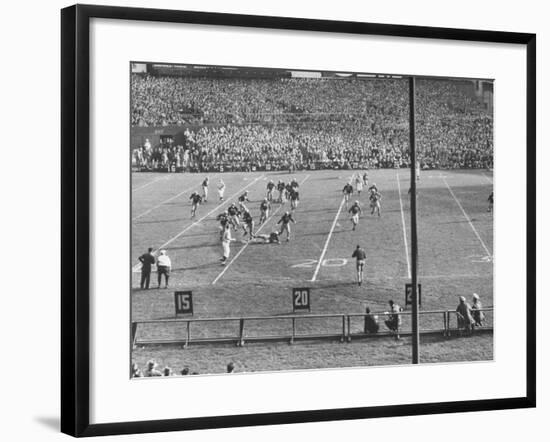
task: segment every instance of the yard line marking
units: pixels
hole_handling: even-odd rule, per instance
[[[233,259],[229,262],[211,284],[215,285],[218,280],[224,275],[227,270],[231,265],[242,253],[246,249],[250,242],[247,242],[236,254]],[[268,222],[283,206],[283,204],[281,204],[256,231],[256,235]],[[311,176],[307,175],[300,184],[301,185]]]
[[[157,248],[153,253],[155,253],[160,250],[164,248],[183,235],[183,234],[196,225],[197,225],[213,213],[226,204],[244,190],[254,184],[264,176],[261,175],[255,179],[239,190],[230,197],[209,212],[198,220],[188,226],[176,235]],[[140,269],[141,263],[137,263],[133,268],[133,271],[136,271]]]
[[[345,202],[345,196],[343,196],[338,210],[333,222],[326,241],[322,251],[314,273],[311,282],[314,282],[316,279],[318,274],[325,255],[327,251],[330,240],[334,229],[336,225],[344,204]],[[353,176],[349,179],[353,178]]]
[[[165,204],[179,197],[180,196],[198,186],[196,185],[193,186],[188,188],[174,196],[171,197],[165,200],[151,208],[133,218],[132,221],[134,221],[148,214],[154,210],[155,210]]]
[[[450,193],[461,210],[464,216],[468,222],[474,233],[478,239],[488,256],[492,257],[493,255],[492,254],[487,247],[477,231],[471,220],[464,209],[462,205],[455,195],[445,178],[442,178],[444,182]]]
[[[486,174],[482,172],[481,175],[487,180],[489,184],[493,184],[493,180],[486,175]]]
[[[161,180],[165,180],[169,178],[167,177],[159,177],[155,179],[150,181],[147,183],[134,189],[132,189],[132,192],[137,191],[157,182]]]
[[[406,229],[405,219],[404,212],[401,195],[401,190],[399,173],[397,171],[397,181],[399,198],[401,214],[402,223],[403,231],[403,235],[405,248],[405,252],[407,264],[408,278],[411,278],[411,267],[408,247],[408,243]]]

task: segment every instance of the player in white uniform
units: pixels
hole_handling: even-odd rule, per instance
[[[218,185],[218,189],[219,201],[223,201],[224,198],[225,188],[226,187],[224,181],[221,179],[220,178]]]
[[[229,224],[226,224],[222,237],[222,244],[223,254],[221,260],[222,265],[226,265],[228,259],[230,255],[230,242],[235,241],[233,237],[232,239],[231,232],[229,226]]]
[[[207,177],[206,176],[202,183],[203,195],[203,200],[206,204],[207,201],[208,195],[208,190],[209,178]]]
[[[355,178],[356,189],[358,194],[359,195],[360,195],[362,190],[363,190],[363,181],[360,175],[361,174],[357,174]]]

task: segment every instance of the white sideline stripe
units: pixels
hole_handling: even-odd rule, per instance
[[[326,254],[331,237],[344,204],[345,200],[345,196],[343,196],[338,210],[333,222],[322,251],[315,270],[311,282],[314,282],[316,279],[318,274],[325,255]],[[351,178],[353,178],[353,174]]]
[[[234,257],[224,268],[217,277],[216,277],[212,283],[214,286],[218,280],[224,275],[227,270],[231,265],[242,253],[247,247],[250,244],[247,242],[237,253]],[[258,229],[256,233],[260,232],[262,229],[268,222],[283,206],[281,203],[279,206],[266,220]],[[307,175],[300,184],[301,186],[311,175]]]
[[[488,256],[492,257],[493,255],[489,250],[480,236],[463,207],[455,195],[445,178],[442,178],[444,182],[450,193],[461,210],[464,216],[468,222],[474,233],[484,249]]]
[[[190,187],[179,193],[165,200],[133,218],[132,221],[134,221],[148,214],[154,210],[155,210],[165,204],[179,197],[180,196],[196,187],[197,187],[197,185],[193,185],[195,186]]]
[[[397,173],[397,181],[399,198],[401,214],[402,223],[403,231],[403,236],[405,248],[405,252],[407,265],[408,278],[411,279],[411,267],[408,247],[408,243],[406,229],[405,219],[403,206],[402,201],[401,192],[400,179],[398,171]]]
[[[134,189],[132,189],[132,192],[137,191],[157,182],[161,180],[165,180],[169,178],[167,177],[159,177],[155,179],[154,179],[143,185]]]
[[[236,192],[229,198],[222,203],[217,206],[205,215],[198,220],[188,226],[176,235],[157,248],[153,253],[155,253],[164,248],[180,237],[186,232],[193,227],[201,222],[221,207],[228,203],[232,199],[236,197],[241,192],[255,183],[264,176],[261,175],[255,179],[242,188]],[[133,268],[133,271],[140,269],[141,263],[137,263]]]

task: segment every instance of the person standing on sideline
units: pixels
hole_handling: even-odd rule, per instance
[[[395,339],[400,339],[399,330],[402,324],[402,319],[400,314],[399,314],[402,310],[400,306],[392,300],[389,300],[389,305],[392,311],[386,312],[388,319],[384,321],[386,326],[391,332],[395,333]]]
[[[366,260],[366,251],[358,245],[357,246],[352,255],[352,258],[356,258],[357,283],[360,287],[362,285],[364,268]]]
[[[474,321],[474,325],[477,327],[482,327],[485,316],[482,310],[483,309],[481,301],[479,296],[477,293],[473,293],[473,297],[471,310]]]
[[[141,289],[149,289],[150,281],[150,277],[152,266],[156,261],[153,255],[153,248],[149,247],[147,253],[145,253],[138,258],[142,265],[141,272],[141,280],[140,285]]]
[[[378,333],[379,329],[378,316],[374,314],[371,314],[371,311],[369,307],[366,307],[364,325],[364,333],[367,334],[374,334]]]
[[[163,274],[165,277],[165,288],[168,288],[168,285],[171,268],[171,262],[170,258],[166,255],[166,250],[161,250],[158,258],[157,259],[157,266],[158,284],[158,288],[160,288]]]
[[[459,334],[462,334],[462,330],[464,330],[468,333],[471,333],[474,324],[474,320],[472,316],[472,309],[469,303],[467,303],[464,296],[459,296],[459,304],[456,309],[457,319],[457,323],[459,331]]]
[[[223,255],[221,259],[222,266],[227,264],[227,259],[229,258],[230,254],[230,242],[234,241],[234,240],[231,235],[230,226],[229,228],[229,223],[227,223],[224,230],[222,237],[222,241]]]

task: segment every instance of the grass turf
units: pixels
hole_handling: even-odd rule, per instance
[[[374,312],[387,310],[387,300],[393,299],[403,306],[405,285],[409,274],[404,233],[410,250],[409,176],[407,170],[370,171],[370,183],[375,181],[382,194],[382,217],[370,216],[366,191],[352,198],[360,200],[364,211],[357,230],[353,232],[345,206],[335,221],[342,196],[341,189],[353,171],[306,171],[293,174],[301,184],[300,189],[301,200],[296,213],[290,242],[275,245],[240,242],[241,233],[236,231],[228,266],[220,267],[221,246],[218,239],[218,224],[214,217],[247,188],[251,201],[248,205],[257,223],[259,216],[259,202],[264,197],[267,180],[291,179],[288,173],[231,173],[210,175],[210,200],[199,208],[196,219],[190,220],[189,194],[200,189],[203,176],[191,174],[158,174],[138,173],[133,175],[132,210],[132,257],[133,263],[132,320],[173,318],[173,290],[193,289],[195,317],[216,317],[287,314],[292,312],[291,287],[307,286],[312,288],[312,313],[363,313],[367,304]],[[486,212],[488,195],[493,188],[490,173],[478,171],[425,171],[418,185],[419,280],[422,284],[422,310],[455,309],[460,294],[470,298],[473,291],[479,293],[486,307],[493,305],[492,252],[492,217]],[[133,350],[133,360],[141,365],[150,357],[168,366],[194,365],[200,373],[219,372],[230,359],[238,360],[244,371],[398,364],[410,362],[410,341],[406,339],[396,342],[389,338],[349,343],[252,344],[241,348],[230,346],[191,346],[185,350],[172,346],[150,346]],[[492,333],[454,340],[422,339],[421,362],[442,362],[492,359]],[[169,289],[140,290],[137,258],[148,246],[167,249],[173,266]],[[181,338],[183,331],[172,325],[139,327],[137,337],[172,339]],[[368,253],[365,282],[360,288],[355,283],[355,264],[350,255],[357,244],[362,245]],[[341,328],[339,319],[301,320],[298,328],[304,332],[323,332]],[[271,320],[247,325],[249,335],[288,331],[288,322]],[[194,327],[194,336],[236,334],[235,324],[222,323]],[[284,206],[272,205],[274,214],[261,228],[261,233],[270,233],[289,203]],[[443,327],[440,315],[421,315],[421,328]],[[215,188],[220,176],[227,185],[226,200],[219,202]],[[361,319],[352,322],[352,332],[360,331]],[[404,316],[404,328],[410,327],[409,317]],[[153,272],[151,286],[156,288],[156,276]]]

